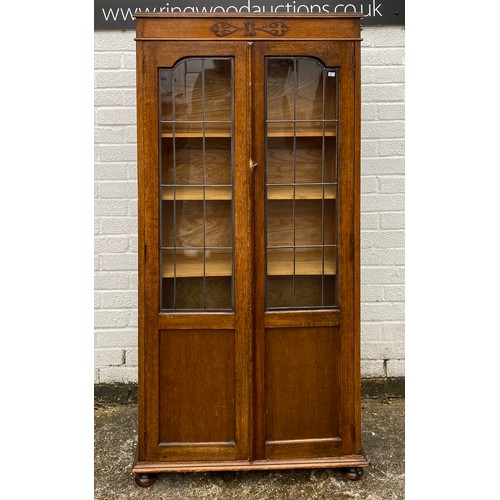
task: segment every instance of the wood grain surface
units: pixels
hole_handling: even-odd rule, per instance
[[[302,467],[366,467],[361,445],[360,410],[359,210],[360,192],[360,15],[208,16],[137,15],[137,61],[139,269],[139,415],[138,452],[134,472],[143,474],[171,471],[268,469]],[[176,93],[162,92],[159,77],[178,79]],[[190,62],[219,59],[229,72],[215,71],[217,64],[190,65]],[[192,82],[192,87],[179,90],[180,82]]]

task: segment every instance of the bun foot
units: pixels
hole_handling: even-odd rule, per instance
[[[347,468],[342,471],[344,477],[349,480],[356,481],[361,479],[363,475],[363,468],[359,467],[350,467],[352,468]]]
[[[157,478],[157,474],[147,473],[136,473],[135,476],[135,481],[138,486],[143,487],[148,487],[155,483],[155,482]]]

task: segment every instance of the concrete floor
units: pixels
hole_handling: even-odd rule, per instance
[[[95,408],[95,466],[94,477],[95,499],[102,500],[141,498],[146,499],[184,500],[197,499],[222,499],[226,500],[241,499],[332,499],[395,500],[404,499],[404,398],[388,399],[364,399],[362,406],[363,432],[363,445],[370,464],[361,480],[356,482],[346,480],[338,471],[329,469],[215,473],[160,474],[155,484],[148,488],[139,488],[130,472],[135,452],[137,413],[137,405],[110,406]]]

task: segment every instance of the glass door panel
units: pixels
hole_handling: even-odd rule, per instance
[[[266,227],[266,309],[329,308],[338,308],[337,257],[337,136],[338,130],[337,113],[337,68],[325,68],[317,59],[305,57],[267,57],[266,62]]]
[[[172,68],[163,68],[159,70],[160,130],[160,185],[161,209],[160,213],[161,253],[161,310],[197,311],[233,310],[234,285],[233,274],[234,207],[233,200],[234,153],[234,117],[233,58],[196,57],[181,60]]]

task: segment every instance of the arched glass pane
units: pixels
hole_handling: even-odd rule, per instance
[[[268,57],[266,61],[266,252],[266,306],[268,310],[287,309],[338,308],[337,255],[338,242],[337,177],[338,112],[337,108],[338,68],[326,68],[318,59],[306,57]]]
[[[198,311],[233,310],[234,285],[233,274],[234,226],[233,181],[234,159],[234,105],[233,58],[220,58],[199,57],[183,59],[172,68],[162,68],[159,72],[160,189],[161,197],[160,224],[161,285],[161,310],[185,311],[192,310]]]

